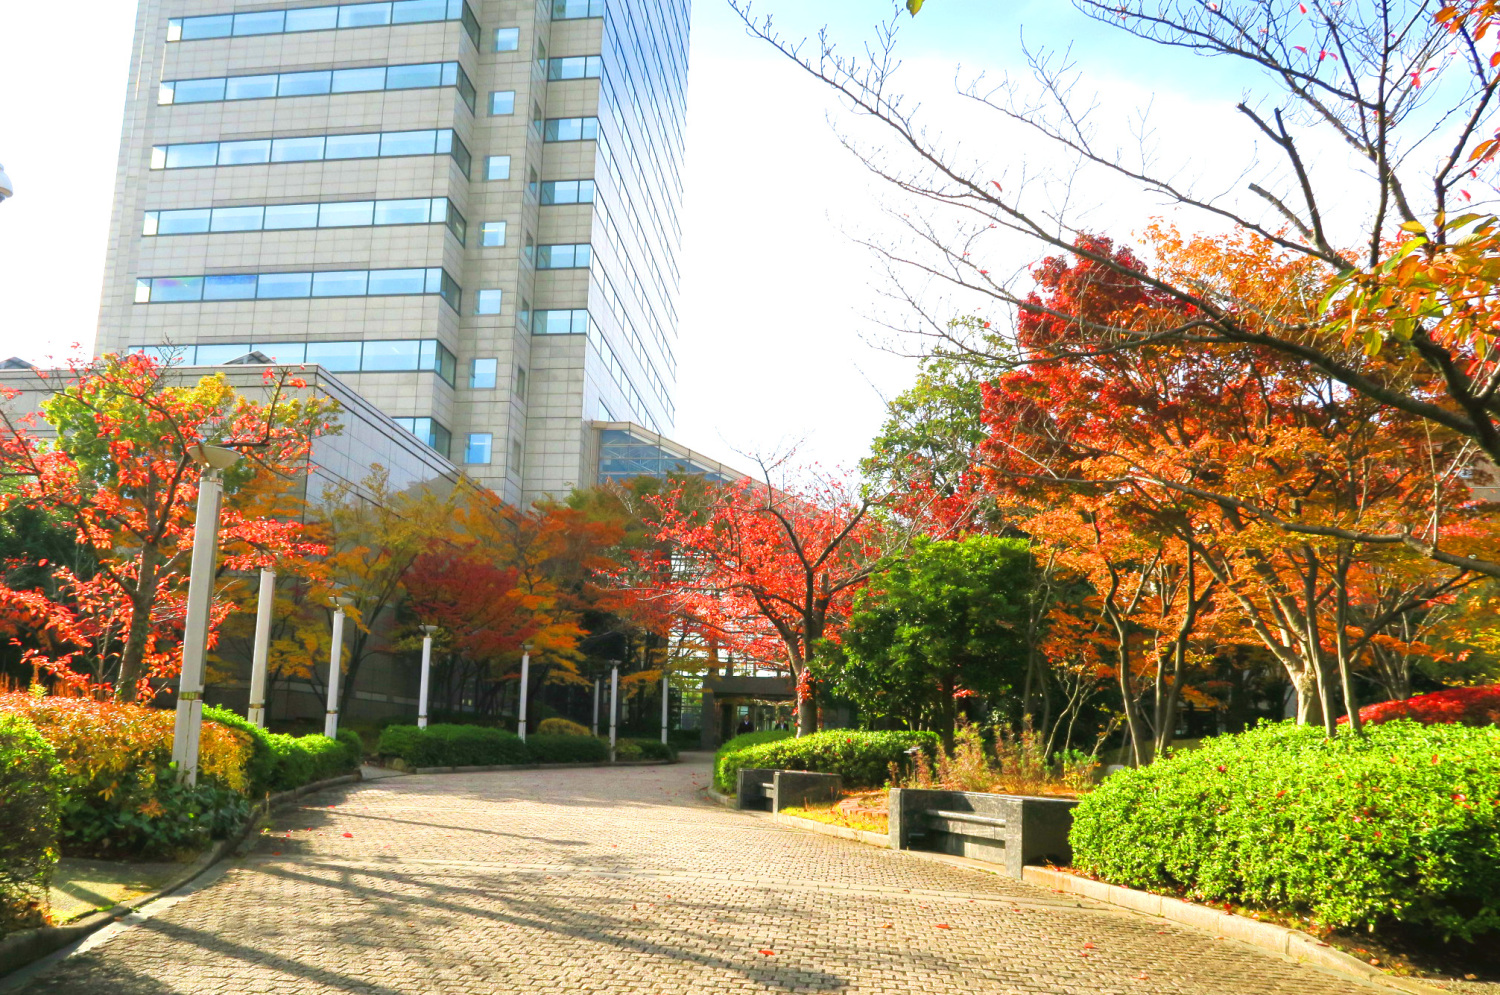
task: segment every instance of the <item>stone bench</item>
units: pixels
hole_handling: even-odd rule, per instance
[[[747,768],[737,771],[736,809],[760,809],[778,812],[783,808],[806,805],[810,803],[836,801],[842,792],[841,775],[798,771]]]
[[[1076,800],[1068,799],[924,789],[891,789],[889,804],[890,848],[895,849],[917,849],[951,854],[1003,865],[1007,875],[1020,880],[1024,865],[1048,859],[1065,865],[1072,860],[1068,837]]]

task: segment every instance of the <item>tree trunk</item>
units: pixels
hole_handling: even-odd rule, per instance
[[[814,734],[817,730],[817,705],[814,694],[810,694],[806,697],[798,700],[797,707],[797,737]]]
[[[144,654],[150,627],[150,617],[156,593],[160,562],[158,553],[148,545],[142,550],[140,571],[136,582],[132,605],[130,628],[121,656],[119,680],[115,689],[116,699],[124,701],[134,701],[138,699],[137,683],[145,675]]]

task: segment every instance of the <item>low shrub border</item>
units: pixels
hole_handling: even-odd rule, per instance
[[[59,808],[63,777],[54,751],[29,719],[19,715],[0,714],[0,934],[43,921],[47,886],[58,857]]]
[[[509,731],[472,726],[431,725],[426,728],[392,725],[382,732],[378,748],[381,761],[400,761],[400,766],[410,770],[456,767],[497,767],[573,763],[603,763],[609,760],[608,739],[566,734],[532,734],[524,741]],[[617,739],[615,760],[622,762],[643,761],[674,761],[678,758],[674,748],[657,740]]]
[[[878,787],[888,781],[892,764],[906,770],[911,760],[908,750],[919,747],[930,757],[937,748],[940,739],[934,732],[828,730],[794,739],[782,737],[741,748],[734,748],[742,736],[730,741],[716,754],[714,780],[716,789],[725,793],[734,792],[737,772],[741,767],[768,769],[809,771],[841,774],[845,790]]]
[[[1198,749],[1115,774],[1079,803],[1071,839],[1075,867],[1106,882],[1155,892],[1308,915],[1319,926],[1353,929],[1400,923],[1418,926],[1440,937],[1473,940],[1500,934],[1500,870],[1493,858],[1500,845],[1500,729],[1445,724],[1428,726],[1402,719],[1370,727],[1365,735],[1325,739],[1320,730],[1275,723],[1246,733],[1209,739]]]

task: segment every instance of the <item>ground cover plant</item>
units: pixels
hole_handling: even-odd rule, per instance
[[[891,772],[892,783],[903,787],[1042,796],[1057,795],[1075,797],[1091,789],[1098,764],[1094,756],[1074,750],[1049,757],[1039,737],[1029,729],[1013,734],[1005,730],[986,732],[973,725],[962,725],[956,735],[952,751],[940,746],[932,760],[922,753],[915,755],[904,777],[894,766]]]
[[[846,789],[875,787],[887,782],[893,765],[903,775],[912,762],[911,749],[933,755],[939,744],[938,734],[931,732],[893,731],[827,730],[793,739],[783,738],[729,751],[742,737],[729,741],[716,757],[714,782],[717,790],[726,793],[734,791],[738,771],[742,768],[798,770],[841,774]]]
[[[1368,929],[1391,925],[1417,929],[1444,940],[1470,941],[1500,934],[1500,870],[1493,857],[1500,849],[1500,728],[1396,721],[1371,726],[1365,735],[1326,739],[1321,730],[1279,723],[1205,741],[1200,748],[1111,776],[1080,801],[1071,836],[1076,868],[1112,883],[1198,899],[1229,902],[1303,916],[1315,927]]]
[[[664,744],[658,739],[636,738],[619,738],[616,744],[616,759],[633,761],[640,760],[660,760],[675,761],[677,757],[677,749],[669,744]]]
[[[415,726],[389,726],[382,732],[377,751],[383,757],[399,758],[411,767],[469,766],[524,764],[531,760],[525,744],[517,734],[505,730],[466,725],[434,724],[421,729]]]
[[[549,717],[541,721],[537,727],[537,733],[548,735],[589,736],[593,735],[588,728],[580,724],[561,717]]]
[[[836,802],[803,806],[786,806],[779,811],[783,814],[808,819],[826,824],[885,835],[889,832],[889,793],[887,788],[874,791],[849,793]]]
[[[54,751],[28,719],[16,714],[0,714],[0,932],[42,924],[47,884],[58,857],[59,808],[62,776]]]
[[[1359,711],[1364,723],[1380,723],[1402,718],[1409,718],[1425,724],[1442,723],[1457,723],[1475,726],[1500,725],[1500,684],[1486,686],[1454,688],[1400,700],[1387,701],[1367,706]]]

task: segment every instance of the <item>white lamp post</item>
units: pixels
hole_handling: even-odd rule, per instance
[[[439,627],[423,624],[420,628],[424,635],[423,640],[419,695],[419,713],[417,722],[418,728],[426,728],[428,723],[428,709],[432,639],[433,634]]]
[[[597,738],[599,731],[599,720],[602,678],[596,677],[594,683],[593,712],[592,733]]]
[[[0,203],[13,196],[14,191],[12,182],[4,170],[3,165],[0,165]]]
[[[527,736],[528,716],[529,662],[531,643],[525,643],[523,647],[523,656],[521,668],[519,705],[518,728],[520,738],[524,742]]]
[[[345,608],[353,604],[352,599],[340,596],[328,599],[335,607],[333,622],[329,672],[327,684],[328,689],[324,735],[330,738],[336,738],[338,727],[338,703],[339,681],[341,669],[343,634],[345,615]]]
[[[610,738],[609,743],[611,764],[616,760],[617,728],[617,721],[619,713],[618,694],[618,674],[619,666],[618,662],[613,662],[611,668],[610,723]]]
[[[664,668],[662,679],[661,738],[663,745],[668,744],[669,706],[669,680],[667,672]]]
[[[268,653],[273,610],[276,573],[271,568],[261,568],[253,651],[249,701],[247,716],[249,723],[265,728],[265,700],[268,664]]]
[[[204,687],[204,662],[210,617],[219,521],[222,499],[222,470],[232,465],[240,457],[237,453],[220,447],[197,445],[188,453],[201,467],[182,650],[182,660],[174,726],[172,760],[177,766],[178,780],[189,785],[196,784],[202,714],[202,694]]]

